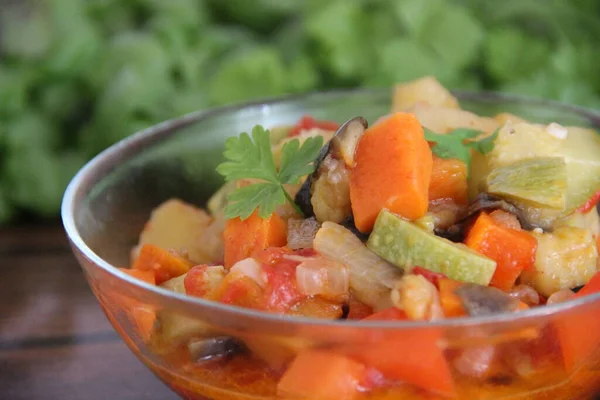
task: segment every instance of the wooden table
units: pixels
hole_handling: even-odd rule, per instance
[[[70,250],[61,225],[57,222],[52,224],[0,229],[0,399],[15,400],[95,400],[116,399],[173,400],[178,398],[137,360],[113,330],[102,312]]]

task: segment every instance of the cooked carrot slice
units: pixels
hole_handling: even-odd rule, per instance
[[[366,370],[364,365],[345,356],[330,352],[319,350],[309,350],[298,355],[281,379],[277,387],[278,394],[286,398],[290,398],[322,400],[354,400],[359,394],[359,386],[365,376]]]
[[[280,216],[274,213],[266,219],[259,217],[256,210],[252,215],[243,221],[239,218],[229,219],[226,223],[223,235],[224,241],[224,260],[225,268],[229,268],[234,265],[237,261],[250,257],[254,252],[265,249],[269,247],[278,247],[285,246],[287,242],[287,224]]]
[[[468,197],[467,170],[466,165],[463,161],[456,159],[444,159],[434,155],[431,179],[429,187],[429,201],[450,201],[461,205],[468,203]]]
[[[368,232],[372,230],[376,218],[380,211],[385,208],[410,220],[418,219],[427,213],[429,188],[432,171],[432,153],[424,135],[423,130],[415,115],[406,113],[395,113],[367,130],[360,139],[355,154],[356,165],[350,172],[350,193],[352,209],[357,228],[362,232]]]
[[[533,268],[537,246],[537,240],[530,233],[502,226],[486,213],[482,212],[469,232],[465,241],[467,246],[484,255],[496,261],[497,267],[489,285],[505,290],[510,290],[523,270]]]
[[[157,286],[170,279],[177,277],[186,273],[192,266],[191,262],[157,246],[150,244],[146,244],[141,247],[140,253],[133,265],[133,270],[150,271],[154,271],[156,279]]]

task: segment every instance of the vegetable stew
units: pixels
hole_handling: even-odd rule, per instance
[[[225,142],[224,161],[217,169],[226,181],[202,209],[174,198],[155,208],[132,254],[131,269],[123,269],[132,276],[182,294],[264,312],[332,320],[431,321],[519,312],[600,292],[599,262],[600,218],[596,208],[600,191],[600,136],[591,129],[531,122],[504,113],[490,119],[460,109],[458,101],[431,77],[396,86],[391,113],[369,123],[359,115],[341,124],[304,117],[293,127],[257,127]],[[506,343],[453,347],[433,329],[410,337],[382,332],[380,340],[361,349],[350,346],[314,348],[301,340],[236,337],[213,330],[200,321],[128,302],[124,305],[145,341],[172,365],[196,377],[193,381],[166,371],[156,372],[187,398],[279,398],[319,400],[473,398],[499,398],[528,392],[527,399],[549,398],[537,389],[555,385],[552,398],[573,398],[578,389],[598,380],[599,368],[585,365],[600,356],[600,321],[571,320],[540,329],[524,329]]]

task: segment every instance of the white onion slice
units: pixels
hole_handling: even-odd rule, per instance
[[[546,304],[549,305],[566,302],[575,298],[575,293],[569,289],[562,289],[558,291],[549,296]]]
[[[301,263],[307,261],[314,259],[316,257],[309,257],[292,254],[286,254],[281,257],[284,259]]]
[[[395,283],[402,275],[402,271],[372,252],[349,230],[340,225],[329,221],[324,223],[317,233],[313,242],[314,249],[320,254],[330,259],[341,263],[347,266],[349,271],[349,286],[358,300],[372,307],[377,311],[392,306],[390,292]]]
[[[238,274],[246,276],[252,279],[260,286],[264,288],[267,282],[267,278],[265,273],[262,268],[261,264],[252,258],[246,258],[234,264],[230,269],[230,273]]]
[[[565,140],[568,136],[568,129],[561,125],[557,123],[554,122],[549,124],[546,128],[546,132],[552,136],[558,139]]]
[[[296,267],[296,280],[298,289],[301,293],[309,296],[314,295],[320,295],[326,298],[336,299],[347,295],[349,290],[349,275],[347,267],[344,264],[321,257],[317,257],[303,262]]]

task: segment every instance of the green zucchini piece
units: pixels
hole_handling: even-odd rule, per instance
[[[465,246],[434,235],[412,223],[386,210],[382,210],[379,214],[366,246],[372,251],[401,269],[408,270],[415,266],[420,266],[435,272],[443,273],[452,279],[484,285],[488,285],[496,269],[496,262],[472,250]]]
[[[561,157],[545,157],[541,158],[525,159],[495,169],[487,176],[487,189],[488,193],[529,204],[544,207],[548,207],[563,210],[566,204],[567,184],[567,172],[565,160]]]

